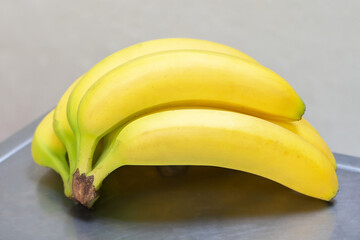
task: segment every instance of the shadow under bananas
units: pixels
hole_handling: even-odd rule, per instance
[[[53,170],[47,170],[39,179],[37,189],[38,200],[42,210],[48,215],[55,215],[60,227],[66,229],[62,234],[68,238],[88,239],[112,239],[119,234],[125,235],[127,239],[139,239],[137,234],[147,234],[156,232],[156,240],[169,233],[183,234],[184,228],[192,234],[205,234],[203,228],[216,228],[213,233],[220,233],[224,234],[235,231],[244,231],[248,228],[257,228],[265,223],[266,228],[258,230],[251,234],[257,239],[264,239],[270,231],[276,239],[292,239],[294,234],[302,239],[329,239],[334,225],[334,218],[331,209],[331,204],[299,194],[281,185],[267,179],[240,171],[213,167],[207,167],[189,166],[186,172],[173,177],[166,177],[160,174],[155,167],[125,166],[117,170],[108,176],[103,185],[100,198],[90,210],[67,199],[63,194],[63,189],[60,177]],[[268,219],[272,219],[269,226]]]
[[[282,216],[313,211],[318,211],[328,208],[331,204],[299,194],[281,185],[267,179],[240,171],[213,167],[190,166],[187,172],[174,177],[165,177],[158,173],[155,167],[131,166],[126,166],[118,169],[108,176],[103,185],[100,197],[91,210],[85,208],[80,205],[74,205],[68,209],[70,215],[84,221],[89,221],[109,218],[127,222],[171,222],[213,219],[264,217],[271,215],[278,215]],[[52,174],[44,175],[40,183],[51,187],[56,186],[51,182],[60,180]],[[56,184],[57,191],[62,192],[61,184]],[[71,201],[67,199],[62,203],[68,206]]]

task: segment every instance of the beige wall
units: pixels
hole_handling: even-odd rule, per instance
[[[131,44],[151,39],[167,37],[186,37],[206,39],[230,45],[247,53],[288,80],[307,104],[306,118],[318,129],[333,151],[360,156],[360,104],[359,89],[360,64],[359,1],[281,1],[249,0],[245,1],[203,0],[170,1],[166,0],[144,1],[51,1],[47,0],[29,1],[12,1],[0,0],[0,141],[4,139],[53,107],[70,83],[97,62],[111,53]]]

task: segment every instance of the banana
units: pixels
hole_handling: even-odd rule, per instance
[[[72,194],[70,185],[68,184],[69,176],[69,167],[67,163],[66,156],[66,151],[65,147],[61,141],[57,137],[53,129],[53,123],[54,109],[49,114],[48,113],[40,123],[35,131],[32,142],[31,148],[34,161],[39,165],[51,168],[57,172],[61,177],[63,181],[64,185],[64,192],[66,196],[71,197]]]
[[[79,129],[78,154],[78,160],[77,167],[82,174],[89,171],[91,167],[91,159],[96,145],[100,138],[121,125],[142,115],[165,109],[181,107],[207,107],[224,109],[242,112],[261,117],[285,120],[300,120],[305,110],[305,106],[300,98],[287,82],[274,72],[258,64],[225,54],[195,50],[178,50],[153,54],[138,58],[113,70],[104,76],[91,87],[84,96],[78,108],[78,116],[77,120]]]
[[[71,127],[69,124],[67,116],[67,106],[69,97],[71,93],[75,87],[82,78],[82,76],[76,80],[66,91],[61,98],[56,107],[54,113],[53,127],[55,132],[57,136],[62,142],[65,146],[68,154],[70,168],[70,172],[73,172],[76,164],[76,139]]]
[[[119,51],[102,60],[91,69],[78,84],[71,94],[67,108],[68,116],[71,127],[74,131],[78,131],[77,114],[77,109],[83,97],[89,88],[101,77],[113,69],[129,61],[142,56],[158,52],[171,50],[190,49],[206,50],[211,51],[218,52],[235,56],[242,58],[248,61],[256,63],[256,61],[247,55],[235,49],[228,46],[213,42],[204,40],[181,38],[168,38],[164,39],[158,39],[139,43]]]
[[[304,118],[300,119],[302,120],[289,122],[277,121],[272,120],[271,122],[272,122],[293,132],[303,138],[307,141],[313,145],[325,155],[335,170],[336,168],[336,161],[331,151],[326,143],[320,135],[312,125]]]
[[[336,195],[338,188],[336,173],[336,161],[329,148],[316,130],[302,116],[305,110],[305,105],[289,84],[277,74],[261,65],[245,54],[235,49],[220,44],[201,40],[176,38],[154,40],[134,45],[113,54],[103,60],[74,82],[61,98],[55,110],[51,111],[40,123],[34,134],[32,149],[34,161],[40,165],[52,168],[63,178],[65,195],[89,207],[99,198],[98,192],[105,177],[118,167],[125,165],[144,165],[167,166],[199,165],[214,166],[241,170],[268,178],[303,194],[316,198],[329,201]]]
[[[138,58],[138,57],[159,52],[171,50],[190,49],[207,50],[231,55],[242,58],[253,63],[257,63],[254,59],[245,54],[240,51],[225,45],[205,40],[182,38],[168,38],[166,39],[158,39],[140,43],[121,50],[104,59],[93,67],[79,82],[70,95],[67,106],[67,115],[70,125],[76,136],[78,142],[80,141],[79,136],[79,130],[77,116],[78,107],[83,97],[89,88],[101,77],[115,68],[131,60]],[[76,155],[71,147],[71,155]],[[70,171],[74,173],[72,166]]]
[[[285,122],[272,120],[269,121],[282,127],[285,128],[301,137],[307,141],[323,153],[336,171],[337,166],[336,165],[336,161],[331,151],[326,143],[320,135],[312,125],[303,117],[300,121]],[[174,174],[178,172],[180,173],[182,171],[181,167],[178,171],[177,166],[172,166],[170,167],[163,167],[165,172],[166,171]],[[116,134],[115,130],[112,134]],[[157,167],[160,168],[162,167]]]
[[[144,116],[135,120],[124,127],[115,138],[109,150],[100,158],[97,166],[84,177],[84,174],[73,183],[73,190],[79,185],[93,184],[87,187],[90,193],[85,196],[79,191],[74,191],[75,198],[82,200],[82,204],[90,207],[98,197],[97,191],[100,187],[103,180],[107,175],[120,166],[129,165],[198,165],[222,167],[244,171],[270,179],[298,192],[319,199],[330,201],[336,194],[338,190],[338,181],[334,168],[323,153],[301,137],[286,129],[263,119],[239,113],[221,110],[201,109],[184,109],[159,112]]]

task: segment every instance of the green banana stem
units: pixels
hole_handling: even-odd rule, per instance
[[[113,167],[108,166],[115,158],[117,154],[112,154],[111,141],[114,137],[114,131],[105,138],[105,142],[100,157],[97,162],[96,167],[91,171],[92,162],[92,158],[84,158],[79,158],[78,167],[73,175],[72,180],[72,190],[73,198],[81,204],[90,208],[92,206],[99,196],[98,191],[100,187],[103,180],[114,170],[119,167],[118,165]],[[84,152],[83,150],[83,154],[87,153],[91,156],[94,156],[94,151]]]
[[[68,157],[69,161],[69,172],[71,173],[75,172],[76,164],[76,158],[77,160],[76,153],[76,142],[74,141],[73,140],[71,144],[67,144],[66,148],[67,148]]]
[[[126,163],[123,160],[124,164],[122,165],[118,165],[119,159],[119,154],[115,153],[114,148],[112,147],[99,159],[99,163],[96,166],[92,171],[88,173],[88,176],[94,176],[94,179],[93,183],[95,190],[99,190],[104,179],[112,172]]]
[[[72,193],[72,198],[77,201],[81,203],[81,204],[90,208],[94,202],[95,202],[99,195],[95,189],[93,185],[94,177],[87,174],[92,168],[92,161],[95,153],[96,147],[101,138],[97,138],[82,136],[81,137],[78,135],[79,144],[78,146],[76,167],[72,168],[71,175],[71,179],[68,183],[71,185]]]
[[[60,158],[52,155],[50,155],[49,158],[53,158],[52,162],[52,166],[48,166],[50,167],[56,171],[61,177],[64,185],[64,194],[68,197],[70,198],[72,195],[72,191],[71,186],[69,183],[69,168],[66,162],[65,158],[59,161]]]
[[[75,172],[77,163],[76,150],[76,142],[72,140],[72,144],[67,144],[67,150],[69,162],[69,174],[70,176],[66,184],[67,190],[68,188],[69,195],[66,195],[71,198],[72,198],[72,185],[73,173]]]
[[[92,160],[94,155],[95,149],[98,143],[101,138],[97,138],[85,136],[84,135],[80,137],[80,139],[78,149],[78,155],[76,167],[75,172],[77,169],[81,173],[87,173],[91,171],[92,165]]]
[[[63,179],[64,188],[64,192],[65,196],[71,199],[72,198],[73,198],[72,190],[72,186],[69,181],[69,179],[65,180],[67,179]]]
[[[114,139],[119,133],[123,127],[123,126],[111,131],[104,136],[98,137],[97,138],[89,136],[79,136],[78,139],[79,144],[78,153],[78,159],[74,168],[69,167],[73,175],[78,168],[80,173],[89,173],[93,168],[93,163],[95,159],[97,160],[95,164],[97,164],[102,161],[103,157],[109,148],[112,143]]]

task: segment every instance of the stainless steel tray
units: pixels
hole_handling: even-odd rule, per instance
[[[301,195],[267,179],[238,171],[209,167],[190,167],[186,173],[177,177],[170,178],[159,175],[154,167],[122,167],[109,176],[104,183],[102,193],[93,210],[88,210],[65,198],[60,177],[51,170],[38,166],[33,162],[30,150],[31,138],[38,120],[0,144],[0,239],[8,240],[25,239],[145,239],[297,239],[360,239],[360,159],[336,153],[340,191],[332,204]]]

